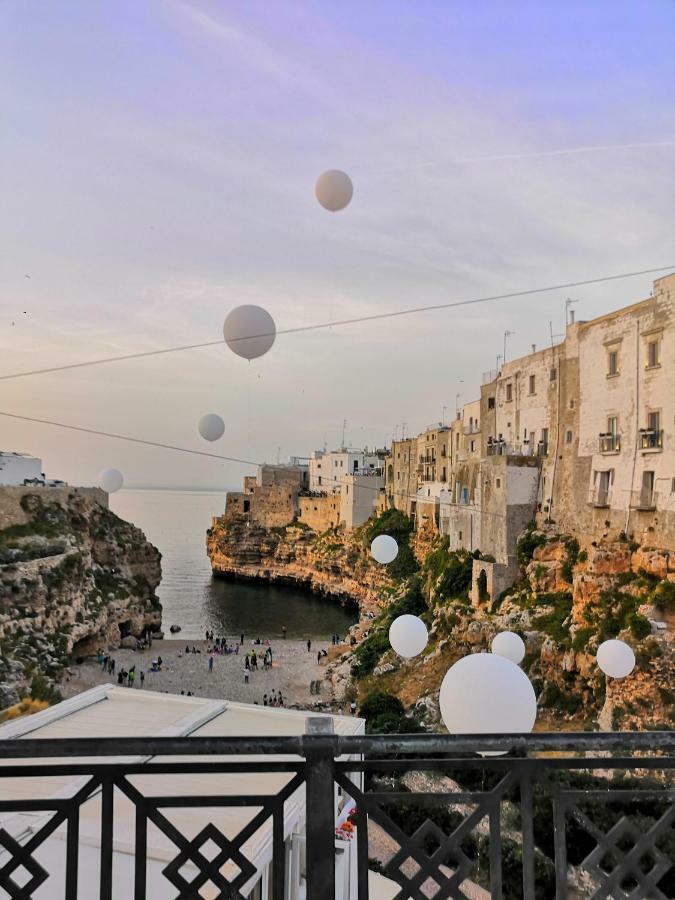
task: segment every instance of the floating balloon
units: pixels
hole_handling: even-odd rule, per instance
[[[106,468],[99,475],[99,484],[100,488],[108,493],[113,493],[119,490],[123,485],[123,476],[121,472],[114,468]]]
[[[395,539],[388,535],[379,535],[371,542],[371,555],[376,561],[382,564],[387,564],[393,561],[396,557],[398,553],[398,545]]]
[[[223,330],[225,340],[231,350],[236,354],[249,360],[259,357],[267,353],[274,343],[276,335],[276,327],[272,316],[264,309],[255,305],[241,305],[232,310],[225,319]]]
[[[609,639],[600,644],[596,654],[596,658],[599,668],[608,676],[614,678],[623,678],[630,674],[635,666],[635,656],[631,647],[623,641],[616,639]]]
[[[320,175],[315,184],[315,195],[321,206],[330,211],[335,212],[344,209],[352,199],[353,193],[353,183],[347,174],[340,170],[327,170]]]
[[[460,658],[447,672],[441,685],[439,699],[442,718],[449,732],[454,734],[509,733],[526,733],[531,731],[535,723],[537,707],[535,692],[527,676],[516,664],[501,656],[487,653],[479,653]]]
[[[505,658],[518,665],[523,659],[525,655],[525,645],[520,636],[513,632],[507,631],[496,635],[492,642],[491,647],[492,653]]]
[[[392,623],[389,630],[389,639],[391,646],[398,655],[405,658],[412,658],[422,652],[428,643],[428,633],[425,623],[416,615],[405,614],[396,618]]]
[[[208,441],[215,441],[222,437],[225,429],[225,425],[223,419],[219,416],[215,414],[206,414],[199,419],[198,429],[201,436]]]

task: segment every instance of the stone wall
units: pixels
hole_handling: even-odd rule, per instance
[[[99,488],[69,487],[71,486],[57,487],[0,486],[0,530],[15,525],[24,525],[30,520],[30,515],[21,507],[21,501],[28,493],[41,495],[46,500],[62,503],[68,502],[71,497],[80,498],[84,505],[88,509],[95,505],[108,506],[108,494]]]
[[[336,527],[340,524],[340,494],[329,494],[321,496],[299,496],[299,504],[298,519],[314,531],[320,533]]]

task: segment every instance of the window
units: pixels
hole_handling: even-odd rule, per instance
[[[567,430],[566,433],[566,442],[567,444],[571,444],[573,440],[573,433],[571,430]]]
[[[660,430],[660,412],[658,411],[648,412],[648,430],[656,432]]]
[[[607,359],[607,376],[610,377],[615,376],[619,374],[618,365],[618,350],[612,350],[608,352]]]
[[[660,340],[656,339],[648,340],[647,347],[647,359],[646,368],[654,368],[660,366]]]
[[[556,381],[557,377],[557,371],[555,367],[550,368],[550,380],[551,382]]]
[[[459,531],[459,540],[462,541],[462,531]]]
[[[493,397],[489,397],[488,400],[488,409],[494,409],[495,407],[495,398]]]
[[[570,409],[574,409],[575,407],[575,401],[572,397],[572,399],[570,399],[569,406]]]
[[[506,385],[506,401],[508,402],[512,401],[512,384],[510,383]]]
[[[501,484],[501,480],[502,479],[498,478],[496,480],[496,487],[499,488],[500,488]]]
[[[317,469],[318,468],[320,469],[321,467],[321,463],[318,463],[317,465]]]
[[[470,451],[473,452],[475,451],[475,441],[472,440],[470,443]]]
[[[549,433],[549,428],[543,428],[541,432],[541,439],[539,443],[539,451],[541,455],[545,455],[548,453]]]
[[[531,395],[536,393],[536,375],[529,375],[529,394]]]
[[[618,432],[618,416],[612,416],[607,418],[607,433],[611,435],[616,435]]]

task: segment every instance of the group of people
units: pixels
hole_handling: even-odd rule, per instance
[[[116,664],[114,659],[108,654],[104,654],[103,650],[99,648],[98,655],[98,662],[103,672],[114,676]]]
[[[249,653],[246,654],[244,664],[244,680],[245,684],[249,683],[252,671],[257,671],[259,667],[259,660],[264,671],[271,669],[273,665],[273,652],[271,647],[267,646],[264,653],[260,653],[254,649]]]
[[[134,664],[128,671],[123,668],[120,669],[117,676],[118,684],[124,686],[124,685],[133,688],[136,680],[136,667]],[[143,688],[145,679],[145,672],[142,670],[139,671],[139,679],[141,688]]]
[[[263,706],[278,707],[284,707],[284,701],[283,696],[281,690],[277,693],[274,688],[269,696],[267,693],[263,695]]]

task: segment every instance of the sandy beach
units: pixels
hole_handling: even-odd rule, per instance
[[[310,693],[311,681],[324,678],[327,657],[317,664],[317,650],[331,648],[330,642],[312,642],[312,650],[308,652],[306,642],[288,639],[271,642],[273,654],[272,670],[262,671],[262,655],[267,647],[263,645],[252,646],[249,641],[239,648],[239,654],[214,655],[213,671],[209,671],[208,643],[204,641],[154,641],[152,648],[139,651],[121,648],[110,653],[116,664],[115,675],[104,672],[94,657],[80,664],[71,666],[61,685],[63,697],[70,697],[93,686],[109,682],[117,683],[117,672],[136,666],[136,678],[133,690],[141,690],[140,671],[145,671],[144,690],[177,693],[192,691],[195,696],[263,704],[263,695],[281,691],[286,706],[312,707],[318,702],[330,701],[330,687],[324,681],[320,695]],[[254,648],[260,658],[260,668],[252,671],[249,684],[244,683],[244,662],[246,653],[250,653]],[[160,655],[164,663],[160,672],[151,672],[151,664]],[[186,645],[197,648],[201,653],[185,653]]]

